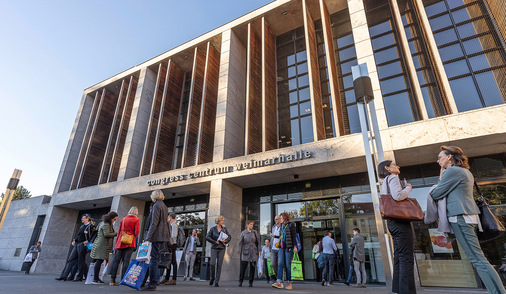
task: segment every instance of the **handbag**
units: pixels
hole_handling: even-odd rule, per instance
[[[33,261],[33,257],[32,253],[28,253],[25,257],[24,262],[31,262]]]
[[[134,235],[129,234],[125,232],[122,232],[122,235],[120,240],[122,244],[129,245],[131,245],[132,244],[134,239]]]
[[[168,268],[168,267],[172,260],[172,252],[170,248],[169,250],[167,243],[164,251],[160,252],[160,261],[158,265],[158,268]]]
[[[390,190],[387,179],[385,179],[387,187],[388,194],[382,195],[379,200],[379,206],[381,214],[382,219],[386,219],[402,221],[424,221],[424,215],[422,210],[417,200],[413,198],[407,198],[403,200],[399,201],[394,200],[390,194]]]
[[[149,262],[151,251],[152,246],[151,242],[146,241],[139,246],[137,255],[136,260],[141,261],[147,261]]]
[[[303,277],[302,266],[301,262],[297,253],[295,254],[294,255],[291,264],[291,279],[294,280],[303,280]]]
[[[140,291],[141,286],[148,270],[148,264],[142,261],[135,260],[131,260],[130,264],[127,271],[121,281],[119,285],[125,285]]]
[[[478,238],[480,242],[485,242],[493,240],[502,236],[505,232],[505,228],[503,225],[491,211],[487,199],[483,195],[476,182],[475,181],[475,186],[480,197],[475,200],[476,203],[480,211],[479,217],[482,226],[483,232],[478,232]]]

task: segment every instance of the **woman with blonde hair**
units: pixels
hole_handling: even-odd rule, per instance
[[[115,250],[114,257],[111,268],[111,280],[109,285],[113,286],[116,285],[116,279],[118,266],[121,261],[123,262],[121,274],[121,280],[124,276],[130,263],[131,256],[136,245],[136,239],[140,232],[140,221],[138,217],[138,208],[134,206],[130,208],[127,216],[121,220],[119,227],[118,234],[115,245]]]
[[[224,222],[224,217],[220,215],[221,216],[216,217],[215,220],[216,225],[211,228],[207,234],[206,239],[209,243],[213,244],[211,248],[211,277],[209,285],[215,285],[215,287],[219,287],[219,283],[221,272],[221,268],[222,266],[226,248],[231,239],[229,232],[223,224]]]
[[[476,231],[477,228],[481,228],[481,224],[478,215],[480,211],[474,200],[473,193],[474,178],[469,169],[468,159],[464,154],[461,148],[454,146],[441,146],[437,161],[440,166],[440,180],[437,186],[429,193],[434,200],[439,200],[446,197],[446,207],[448,220],[453,230],[458,242],[485,285],[489,293],[506,293],[505,289],[497,272],[484,255],[479,243]]]

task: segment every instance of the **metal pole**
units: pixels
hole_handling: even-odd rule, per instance
[[[9,181],[8,185],[0,206],[0,230],[1,230],[8,210],[16,189],[22,172],[21,170],[15,169],[11,178]]]

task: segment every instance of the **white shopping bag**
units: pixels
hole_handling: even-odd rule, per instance
[[[107,262],[104,267],[104,264],[102,264],[99,277],[101,281],[102,279],[103,281],[104,276],[106,275],[109,263],[110,262]]]
[[[258,261],[257,262],[257,268],[258,278],[261,278],[263,273],[263,262],[262,257],[259,257]]]
[[[88,270],[88,274],[86,278],[85,284],[92,284],[92,283],[94,279],[94,270],[95,264],[93,263],[91,263]],[[103,280],[103,274],[105,266],[102,262],[101,267],[101,268],[99,272],[99,279],[102,280]]]
[[[32,255],[33,257],[32,253],[28,253],[25,258],[24,261],[25,262],[32,262]]]
[[[151,242],[147,241],[145,242],[144,242],[139,246],[137,255],[136,260],[140,261],[144,261],[149,262],[152,245]]]

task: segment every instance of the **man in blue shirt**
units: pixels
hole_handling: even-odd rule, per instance
[[[324,286],[326,285],[326,281],[328,286],[334,286],[332,279],[333,275],[334,263],[334,252],[338,250],[334,241],[331,237],[331,232],[327,230],[326,235],[322,240],[323,251],[322,254],[324,254],[325,266],[322,280],[321,285]]]

